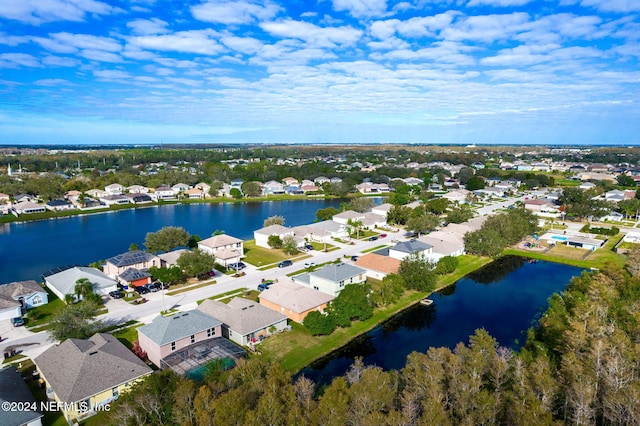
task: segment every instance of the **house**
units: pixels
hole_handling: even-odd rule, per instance
[[[324,176],[320,176],[314,179],[314,183],[319,186],[322,186],[322,184],[331,182],[330,181],[330,179]]]
[[[194,344],[207,340],[218,338],[222,336],[222,323],[217,319],[198,310],[192,310],[187,312],[180,312],[168,317],[161,315],[154,318],[152,322],[137,329],[139,346],[146,352],[148,359],[160,368],[166,368],[168,365],[163,365],[162,360],[173,353]]]
[[[182,254],[186,252],[191,252],[187,249],[178,249],[169,252],[163,253],[158,255],[161,261],[161,267],[166,267],[168,268],[177,265],[177,260]]]
[[[103,267],[103,272],[113,278],[116,278],[130,268],[141,269],[147,269],[153,266],[157,267],[161,267],[161,261],[159,257],[144,251],[138,250],[133,250],[117,255],[106,260],[105,264]]]
[[[269,237],[274,235],[279,236],[281,240],[288,236],[294,236],[294,229],[280,225],[271,225],[254,231],[254,239],[257,246],[267,248],[271,248],[268,243]]]
[[[424,181],[421,179],[413,177],[409,177],[404,179],[403,178],[404,183],[411,186],[418,186],[423,185]]]
[[[235,179],[230,182],[229,190],[230,191],[226,194],[229,195],[231,190],[235,188],[236,189],[237,189],[242,193],[243,193],[242,189],[242,185],[244,182],[244,180],[240,179]]]
[[[299,181],[295,178],[291,177],[287,177],[282,180],[285,187],[288,186],[298,186],[300,185]]]
[[[286,186],[284,189],[286,194],[293,195],[304,195],[304,191],[298,186]]]
[[[349,237],[348,227],[346,225],[340,224],[331,220],[327,220],[325,221],[317,222],[307,225],[298,226],[293,228],[296,236],[311,241],[322,242],[326,243],[331,241],[333,238],[340,239],[344,239]]]
[[[481,196],[485,198],[499,197],[503,197],[505,194],[505,190],[497,187],[497,185],[493,187],[488,187],[480,189],[473,191],[474,195]]]
[[[124,186],[117,183],[107,185],[104,190],[109,195],[119,195],[123,194],[124,190]]]
[[[427,258],[430,262],[437,263],[442,257],[449,256],[456,257],[465,254],[464,235],[452,232],[436,231],[421,237],[416,240],[432,246],[431,252],[427,254]]]
[[[98,189],[90,189],[92,190],[85,191],[85,194],[90,197],[97,199],[104,196],[109,195],[106,191]]]
[[[85,279],[91,282],[94,292],[101,296],[105,296],[118,289],[116,281],[98,269],[90,267],[78,266],[74,266],[62,270],[58,270],[54,273],[45,275],[44,278],[45,285],[61,300],[65,300],[66,295],[75,295],[75,286],[78,281]]]
[[[264,184],[263,191],[264,195],[281,195],[285,193],[284,186],[283,184],[274,180],[270,180]]]
[[[531,211],[535,213],[558,213],[559,211],[558,207],[552,202],[548,200],[544,199],[527,199],[524,203],[524,208]]]
[[[148,194],[144,193],[129,193],[123,195],[128,198],[131,203],[138,204],[149,203],[153,201],[152,197]]]
[[[612,190],[605,193],[605,200],[617,203],[619,201],[631,199],[635,198],[636,191],[632,190]]]
[[[157,201],[166,200],[170,200],[175,199],[176,194],[171,187],[169,187],[165,185],[155,188],[154,192],[154,196]]]
[[[193,188],[185,191],[183,193],[184,196],[190,199],[204,199],[205,197],[205,192],[202,190],[197,188]]]
[[[15,203],[10,207],[16,215],[25,214],[41,213],[46,212],[46,207],[42,204],[38,204],[28,201],[20,201],[22,202]]]
[[[384,203],[384,204],[379,205],[372,208],[371,211],[373,213],[382,216],[386,218],[390,210],[394,207],[393,204],[388,203]]]
[[[225,267],[229,264],[239,262],[242,257],[244,257],[243,240],[224,234],[217,235],[198,242],[198,248],[207,253],[214,255],[217,263]]]
[[[442,195],[442,197],[452,202],[456,202],[461,203],[467,202],[472,194],[471,191],[464,189],[459,189],[457,190],[451,191]]]
[[[107,196],[99,197],[100,201],[107,205],[121,205],[128,204],[131,202],[131,198],[128,197],[124,195],[105,195]]]
[[[16,410],[6,409],[2,409],[2,422],[3,426],[41,426],[43,414],[39,412],[40,406],[35,400],[22,375],[18,372],[14,366],[10,366],[0,369],[0,402],[4,408],[6,404],[9,407],[15,406],[21,408]]]
[[[389,257],[391,257],[399,260],[403,260],[411,255],[423,256],[426,258],[428,258],[432,252],[433,246],[429,244],[416,240],[412,240],[398,243],[394,246],[389,248]]]
[[[48,293],[38,284],[32,280],[15,282],[0,285],[0,320],[4,320],[21,317],[23,313],[23,309],[28,309],[44,305],[48,303]]]
[[[579,188],[586,191],[587,190],[589,190],[595,188],[596,186],[594,183],[590,182],[584,182],[580,184]]]
[[[148,194],[151,190],[147,187],[139,185],[132,185],[126,188],[126,189],[129,194]]]
[[[354,284],[360,284],[366,282],[366,270],[349,264],[339,263],[337,264],[328,264],[317,270],[312,272],[306,273],[292,277],[292,280],[297,283],[333,296],[337,296],[341,292],[345,285]]]
[[[364,218],[364,214],[352,210],[348,210],[335,215],[332,218],[333,221],[342,224],[347,225],[349,221],[360,221]]]
[[[269,286],[269,288],[261,292],[260,297],[260,304],[272,310],[285,315],[290,319],[301,324],[307,314],[313,311],[318,311],[323,313],[328,303],[334,299],[334,296],[319,292],[294,282],[288,277],[284,276],[278,278],[277,282]]]
[[[70,210],[75,208],[70,202],[64,199],[53,199],[46,203],[46,208],[53,211],[59,211]]]
[[[143,286],[152,282],[151,274],[149,274],[146,270],[134,268],[128,268],[118,275],[118,280],[123,286],[128,287],[138,287]]]
[[[222,322],[222,336],[242,346],[257,343],[274,332],[281,331],[287,328],[287,316],[283,314],[276,312],[254,301],[237,297],[234,297],[228,304],[208,299],[199,305],[197,309],[206,314],[218,319]]]
[[[177,194],[182,193],[192,188],[188,185],[183,183],[178,183],[174,185],[170,188],[173,190],[174,194]]]
[[[0,204],[4,204],[9,203],[10,199],[10,196],[7,194],[1,193],[0,191]]]
[[[47,398],[60,403],[62,414],[69,423],[76,422],[92,415],[131,389],[135,383],[152,373],[151,369],[113,335],[106,333],[98,333],[87,339],[78,339],[72,338],[50,348],[37,357],[33,361],[45,386]]]
[[[390,274],[397,274],[399,270],[401,262],[400,260],[386,256],[374,253],[368,253],[358,257],[354,264],[356,266],[365,270],[367,277],[379,280],[383,279]]]
[[[313,185],[303,185],[299,188],[306,194],[307,192],[311,192],[320,191],[320,189],[318,186],[311,184]]]
[[[365,212],[361,220],[363,227],[367,228],[384,227],[387,225],[386,219],[386,215],[380,215],[370,212]]]

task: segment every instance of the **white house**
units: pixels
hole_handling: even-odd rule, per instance
[[[121,195],[124,191],[124,186],[120,184],[116,183],[112,183],[114,184],[107,185],[105,188],[105,192],[109,195]]]
[[[366,271],[363,269],[350,264],[340,263],[338,264],[327,264],[320,269],[309,273],[306,273],[292,277],[292,280],[297,283],[314,289],[333,296],[337,296],[342,291],[346,285],[353,284],[360,284],[366,282]]]
[[[276,235],[283,240],[287,236],[294,236],[294,230],[291,228],[275,224],[277,225],[271,225],[254,231],[254,238],[257,246],[265,248],[271,248],[268,243],[269,236]]]
[[[68,293],[70,295],[75,295],[75,286],[78,280],[86,279],[91,283],[95,293],[102,296],[108,295],[109,293],[118,289],[116,281],[98,269],[89,267],[78,266],[69,268],[64,270],[44,277],[46,286],[63,301]]]
[[[226,266],[230,264],[239,262],[244,255],[243,244],[243,240],[224,234],[214,236],[198,242],[198,248],[207,253],[214,255],[217,263]]]
[[[409,256],[414,254],[418,256],[423,256],[426,258],[430,257],[433,247],[432,245],[416,240],[412,240],[398,243],[394,246],[389,248],[389,256],[396,259],[403,260]]]

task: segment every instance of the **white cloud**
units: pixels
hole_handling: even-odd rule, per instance
[[[42,79],[34,82],[32,83],[39,86],[41,86],[54,87],[64,85],[74,85],[69,80],[61,79]]]
[[[77,59],[69,57],[53,56],[50,55],[43,57],[42,61],[43,65],[54,67],[75,67],[79,66],[79,62]]]
[[[140,19],[128,22],[127,27],[131,28],[133,33],[137,35],[148,35],[163,34],[169,31],[166,28],[168,24],[167,22],[157,18],[153,18],[149,19]]]
[[[93,75],[100,80],[113,81],[124,81],[128,80],[132,78],[131,74],[127,72],[119,70],[93,70]]]
[[[353,45],[362,37],[362,31],[349,26],[335,27],[320,27],[307,22],[290,20],[276,22],[268,22],[260,24],[261,28],[272,35],[287,38],[293,38],[305,41],[311,46],[324,47],[333,47],[341,45]]]
[[[122,57],[114,53],[108,52],[101,50],[90,49],[86,49],[81,51],[79,55],[85,58],[90,60],[103,62],[118,63],[123,62]]]
[[[518,13],[484,15],[461,18],[455,22],[449,27],[442,30],[440,36],[448,40],[465,40],[491,43],[497,40],[507,40],[513,37],[513,35],[525,29],[530,17],[527,13],[517,12]]]
[[[263,45],[262,41],[255,38],[249,37],[241,37],[229,36],[227,37],[222,37],[220,41],[226,46],[231,49],[239,52],[245,54],[251,54],[255,53],[259,51]]]
[[[282,8],[268,0],[264,2],[253,2],[244,0],[236,1],[214,0],[210,0],[205,3],[191,7],[191,12],[195,18],[202,21],[229,25],[248,24],[258,21],[264,21],[272,18],[280,12]]]
[[[190,31],[184,31],[163,35],[134,36],[129,38],[128,42],[134,46],[144,49],[164,51],[169,51],[207,55],[217,55],[226,49],[213,38],[219,36],[214,30],[192,30]]]
[[[636,12],[640,11],[640,2],[637,0],[583,0],[579,3],[583,6],[588,7],[593,7],[601,11],[606,12],[614,12],[625,13]]]
[[[532,0],[470,0],[466,5],[470,7],[477,6],[487,6],[502,7],[506,7],[521,6],[529,3]]]
[[[370,32],[373,37],[383,40],[397,33],[398,35],[415,38],[424,37],[434,37],[436,33],[450,25],[454,16],[460,13],[451,11],[433,16],[411,18],[405,21],[394,19],[382,21],[376,21],[371,24],[370,28]]]
[[[27,43],[30,41],[30,38],[26,36],[19,36],[7,35],[3,33],[0,33],[0,45],[16,46],[20,44]]]
[[[356,18],[363,18],[381,16],[387,12],[387,0],[333,0],[333,6],[335,11],[346,11]]]
[[[0,68],[9,68],[32,67],[39,67],[40,64],[37,58],[31,55],[22,53],[2,53],[0,56]]]
[[[84,34],[74,34],[66,32],[49,34],[49,38],[34,37],[33,41],[39,44],[46,49],[58,53],[74,53],[81,49],[100,50],[110,52],[119,52],[122,48],[120,42],[111,38]]]
[[[0,16],[8,19],[15,20],[36,25],[47,22],[60,21],[83,21],[87,14],[104,15],[118,12],[121,10],[103,2],[94,0],[2,0],[0,3]]]

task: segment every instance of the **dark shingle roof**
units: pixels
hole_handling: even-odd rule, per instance
[[[52,347],[33,360],[35,364],[61,401],[66,402],[75,402],[83,400],[91,396],[151,373],[151,369],[112,335],[105,333],[99,333],[86,340],[80,339],[69,339],[58,345]]]
[[[415,240],[409,240],[411,241],[401,242],[392,247],[391,250],[399,251],[401,252],[410,253],[421,252],[427,250],[432,247],[432,245],[422,242]]]
[[[29,403],[35,404],[35,399],[20,374],[11,366],[0,370],[0,403],[10,402]],[[28,424],[44,416],[40,413],[29,409],[25,405],[25,408],[18,410],[2,410],[2,426],[16,426]]]
[[[111,263],[118,267],[122,267],[150,261],[155,257],[154,255],[140,250],[135,250],[122,253],[106,260]]]
[[[139,270],[134,268],[129,268],[119,275],[120,279],[129,282],[140,279],[146,278],[151,276],[148,272]]]

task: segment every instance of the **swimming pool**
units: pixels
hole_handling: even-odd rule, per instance
[[[549,236],[549,239],[559,241],[566,242],[568,239],[568,237],[560,235],[553,235]]]

